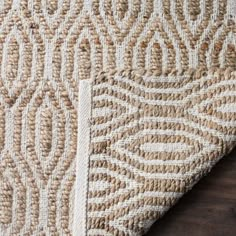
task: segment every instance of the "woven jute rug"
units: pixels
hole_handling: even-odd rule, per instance
[[[209,172],[216,162],[229,152],[236,143],[236,0],[13,0],[1,0],[0,5],[0,231],[1,236],[37,235],[58,236],[64,235],[83,236],[141,236],[203,176]]]

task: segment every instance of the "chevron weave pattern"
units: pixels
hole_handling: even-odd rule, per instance
[[[0,5],[0,194],[0,235],[8,236],[17,235],[72,235],[74,204],[76,200],[73,194],[78,190],[75,181],[78,175],[75,171],[77,153],[78,111],[79,81],[96,77],[100,71],[110,71],[132,68],[154,70],[168,78],[170,72],[201,68],[206,71],[210,68],[227,68],[236,69],[236,9],[234,0],[68,0],[1,0]],[[89,225],[96,230],[96,221],[91,218]],[[151,143],[140,152],[154,147]],[[186,148],[187,139],[191,142],[190,138],[186,137],[185,143],[181,148]],[[117,225],[112,232],[121,229]],[[134,154],[138,151],[134,143]],[[180,158],[187,156],[187,150]]]
[[[163,75],[153,72],[127,70],[118,72],[101,73],[94,82],[92,88],[91,139],[91,148],[89,178],[88,209],[88,235],[142,235],[155,220],[159,218],[187,191],[204,175],[208,172],[215,163],[235,145],[236,137],[236,72],[217,70],[212,70],[205,72],[201,70]]]

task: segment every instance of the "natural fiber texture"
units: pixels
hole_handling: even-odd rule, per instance
[[[100,71],[110,71],[130,68],[154,70],[163,75],[175,71],[187,71],[191,68],[202,68],[206,71],[213,67],[236,69],[236,28],[235,23],[236,9],[234,0],[105,0],[2,0],[0,4],[0,156],[0,235],[72,235],[74,202],[74,191],[79,191],[75,185],[76,174],[75,170],[77,154],[77,137],[78,109],[79,80],[95,78]]]
[[[190,71],[165,75],[153,72],[125,70],[118,72],[101,73],[95,80],[92,87],[91,133],[91,147],[88,189],[88,198],[87,235],[103,235],[136,236],[141,235],[149,228],[152,223],[158,219],[186,192],[204,175],[210,170],[219,159],[233,148],[236,142],[236,73],[229,70]]]

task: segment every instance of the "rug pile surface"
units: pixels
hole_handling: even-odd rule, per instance
[[[142,236],[165,212],[224,156],[235,146],[236,136],[236,4],[234,0],[70,0],[3,0],[0,5],[0,234],[5,236],[22,235],[127,236]]]

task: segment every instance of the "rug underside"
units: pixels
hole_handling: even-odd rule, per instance
[[[78,228],[85,227],[86,230],[80,230],[80,235],[109,235],[134,236],[143,235],[155,221],[161,217],[185,193],[203,176],[207,174],[218,160],[235,146],[236,136],[236,72],[229,70],[198,70],[192,70],[180,73],[176,72],[166,75],[161,75],[155,71],[139,71],[131,70],[103,72],[92,81],[81,81],[80,91],[82,95],[79,103],[82,107],[79,119],[79,129],[86,131],[78,144],[78,149],[81,154],[77,168],[76,173],[80,173],[86,169],[84,176],[77,176],[78,182],[86,183],[87,196],[78,196],[77,200],[79,204],[75,210],[77,216],[84,206],[87,211],[86,217],[78,218]],[[80,194],[81,188],[76,188]],[[85,220],[86,225],[81,224]],[[85,163],[89,163],[86,168]]]
[[[65,0],[2,0],[0,6],[0,236],[34,235],[117,236],[142,235],[157,220],[223,156],[234,147],[235,131],[236,12],[236,4],[234,0]]]

